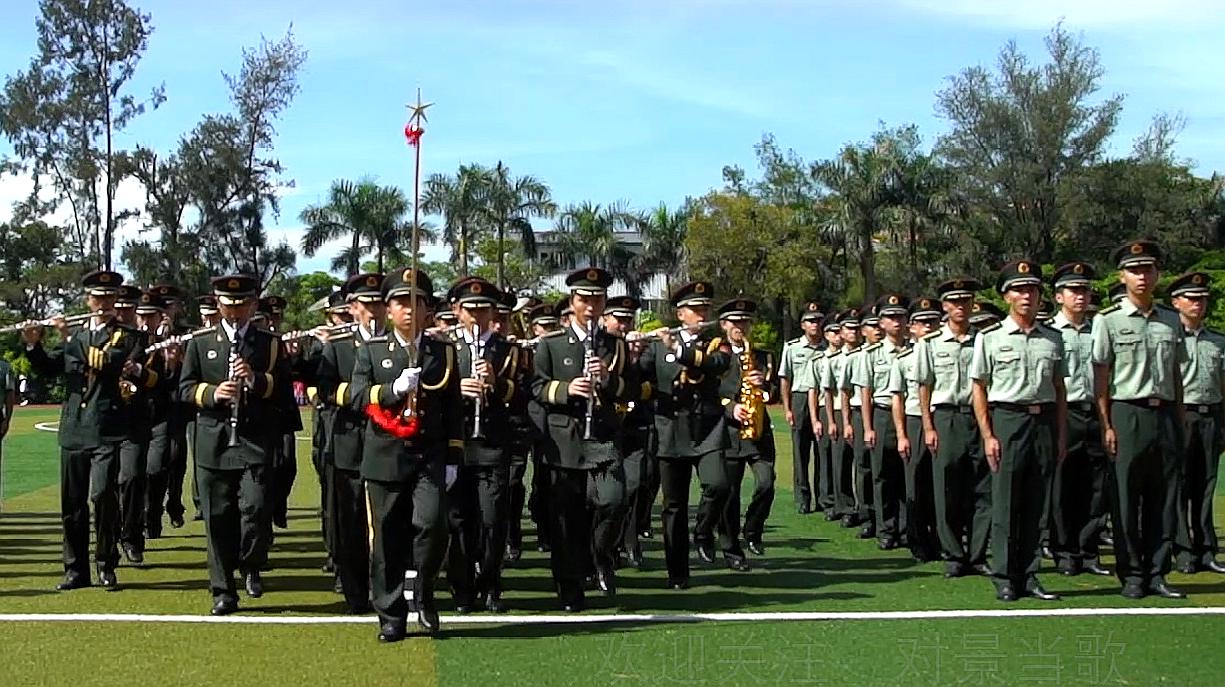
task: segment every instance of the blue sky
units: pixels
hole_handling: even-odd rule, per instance
[[[1199,173],[1225,169],[1225,87],[1218,71],[1225,62],[1225,3],[1218,0],[1114,1],[872,0],[625,0],[614,2],[504,0],[392,2],[388,0],[212,0],[207,3],[145,0],[135,4],[152,15],[155,32],[135,83],[139,91],[164,81],[168,100],[159,110],[136,120],[118,144],[142,143],[166,151],[206,113],[229,109],[221,71],[237,72],[242,47],[282,35],[290,25],[309,55],[297,100],[280,124],[277,153],[297,187],[287,192],[274,234],[296,244],[300,238],[299,210],[322,199],[332,179],[370,177],[411,188],[411,158],[401,132],[416,87],[432,102],[423,151],[425,172],[452,171],[461,163],[505,161],[516,174],[533,174],[548,182],[558,203],[625,200],[634,206],[672,205],[719,185],[724,164],[754,168],[752,145],[767,131],[807,160],[830,156],[843,143],[867,138],[882,120],[891,126],[915,121],[929,144],[945,128],[933,111],[934,95],[947,77],[972,64],[992,64],[1001,45],[1011,38],[1038,58],[1043,36],[1059,18],[1102,53],[1105,92],[1128,94],[1111,152],[1122,156],[1156,111],[1182,112],[1188,120],[1177,153],[1195,161]],[[0,5],[0,70],[8,74],[25,67],[34,51],[35,0],[5,0]],[[20,192],[22,180],[0,180],[0,219]],[[326,265],[327,257],[299,261],[302,272]],[[139,203],[139,189],[126,189],[120,199]]]

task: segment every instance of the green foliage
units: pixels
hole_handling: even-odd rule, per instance
[[[329,273],[316,271],[308,274],[291,276],[281,275],[269,286],[269,292],[286,297],[287,305],[284,315],[285,330],[306,329],[323,323],[325,319],[323,312],[309,312],[310,306],[331,293],[344,283]]]
[[[778,331],[770,322],[762,320],[757,320],[752,326],[749,334],[749,338],[754,348],[761,350],[768,350],[777,353],[781,351],[782,345]]]

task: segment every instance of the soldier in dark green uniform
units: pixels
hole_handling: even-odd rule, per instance
[[[17,394],[17,380],[8,361],[0,358],[0,512],[2,512],[3,500],[3,441],[9,431]]]
[[[1205,326],[1210,294],[1211,277],[1202,271],[1179,276],[1171,285],[1169,291],[1172,303],[1177,310],[1186,334],[1187,358],[1181,365],[1187,446],[1184,455],[1178,503],[1178,530],[1174,546],[1180,572],[1192,574],[1204,570],[1225,574],[1225,566],[1216,560],[1218,543],[1213,514],[1213,505],[1225,420],[1222,416],[1222,399],[1225,388],[1225,335]]]
[[[334,470],[327,449],[328,440],[333,428],[337,406],[334,401],[330,402],[320,396],[319,387],[324,369],[324,351],[329,341],[352,340],[357,328],[353,323],[344,286],[328,295],[324,310],[327,321],[324,330],[314,329],[315,341],[309,342],[301,361],[313,361],[314,370],[310,372],[312,378],[306,389],[307,400],[312,410],[312,433],[311,462],[316,472],[320,491],[320,507],[321,531],[327,555],[321,571],[336,575],[336,591],[343,594],[343,587],[336,565],[336,524],[334,520],[334,492],[331,485]],[[349,381],[352,365],[353,360],[349,360],[344,381]],[[381,301],[376,284],[374,297]],[[331,383],[339,384],[334,374]],[[381,282],[381,274],[376,281]],[[360,461],[360,450],[357,455]]]
[[[193,520],[198,521],[203,521],[199,492],[199,486],[196,480],[196,462],[194,450],[195,445],[196,407],[193,401],[190,413],[187,418],[186,436],[191,465],[189,473],[191,477],[193,505],[195,509]],[[197,297],[198,309],[204,327],[214,327],[220,324],[221,318],[216,296],[212,294],[207,294]],[[180,354],[179,371],[181,376],[181,356]]]
[[[731,363],[723,376],[720,392],[726,413],[728,445],[724,456],[730,491],[718,526],[720,547],[729,568],[745,572],[750,568],[740,543],[741,523],[741,484],[747,466],[754,476],[754,489],[744,516],[743,529],[745,544],[756,556],[764,555],[763,533],[775,495],[775,464],[776,452],[772,425],[766,406],[778,397],[778,388],[774,356],[768,351],[753,348],[748,335],[758,306],[753,300],[738,298],[719,306],[718,315],[730,349]],[[747,391],[744,384],[760,393],[760,405],[756,405],[742,393]],[[805,401],[803,415],[810,415]]]
[[[621,455],[622,423],[615,404],[627,402],[636,389],[636,378],[628,364],[628,351],[625,340],[606,332],[598,323],[606,304],[606,290],[613,278],[600,268],[584,268],[569,274],[566,281],[571,290],[572,321],[563,334],[542,339],[536,349],[532,394],[544,407],[547,432],[544,461],[550,471],[549,494],[553,510],[551,566],[560,602],[567,611],[582,610],[584,602],[583,578],[590,557],[594,559],[597,586],[607,596],[615,593],[615,557],[625,505],[625,478]],[[594,497],[591,515],[587,516],[589,479]]]
[[[128,435],[128,408],[121,398],[121,381],[128,381],[143,387],[149,376],[137,361],[143,352],[137,330],[114,320],[114,301],[124,278],[112,271],[93,271],[83,278],[88,309],[96,315],[83,326],[70,329],[61,317],[54,320],[62,341],[49,352],[41,346],[42,327],[26,328],[22,333],[27,358],[36,372],[50,379],[63,374],[66,396],[62,409],[58,438],[61,449],[61,509],[64,530],[63,553],[65,576],[57,588],[62,591],[91,586],[89,569],[90,505],[94,508],[94,559],[100,585],[112,590],[118,586],[115,570],[119,559],[117,544],[119,510],[117,488],[120,442]]]
[[[990,572],[986,564],[987,545],[991,524],[991,473],[983,453],[983,446],[972,408],[972,382],[969,372],[976,332],[967,322],[974,303],[974,293],[982,287],[976,280],[959,278],[941,283],[937,288],[947,320],[944,326],[921,339],[916,346],[915,375],[919,385],[924,441],[933,454],[933,479],[936,507],[937,529],[946,566],[945,577],[953,578],[975,573],[986,575]]]
[[[730,346],[720,338],[705,333],[698,327],[708,320],[714,289],[710,283],[699,281],[680,286],[670,297],[683,329],[675,335],[664,328],[639,357],[638,366],[646,382],[651,380],[656,390],[656,424],[663,502],[662,519],[669,588],[683,589],[689,586],[689,540],[688,533],[689,489],[692,473],[696,471],[701,482],[702,498],[696,515],[693,539],[701,560],[714,563],[714,531],[730,493],[723,453],[727,446],[726,421],[719,394],[721,378],[731,364]]]
[[[266,564],[271,535],[267,502],[272,456],[288,421],[283,411],[292,400],[288,360],[279,337],[250,323],[255,305],[256,278],[246,275],[229,275],[212,280],[222,319],[213,334],[193,338],[187,345],[180,377],[179,397],[194,402],[198,409],[194,451],[207,541],[210,585],[214,600],[212,615],[226,615],[237,611],[238,603],[233,577],[235,569],[241,572],[249,597],[258,598],[263,592],[260,570]]]
[[[504,557],[505,563],[512,564],[518,561],[522,554],[522,517],[527,494],[525,480],[533,446],[540,438],[529,412],[529,394],[524,393],[513,400],[508,407],[510,468],[509,480],[507,545]],[[516,367],[511,373],[514,383],[521,389],[529,389],[533,369],[532,352],[520,339],[512,343],[517,346]],[[509,339],[510,326],[512,319],[531,327],[527,319],[532,308],[542,304],[539,298],[531,297],[517,302],[504,319],[502,334]]]
[[[128,408],[128,432],[120,444],[117,485],[119,500],[119,544],[125,559],[132,564],[142,564],[145,547],[146,475],[146,453],[150,438],[150,430],[159,400],[156,396],[161,370],[151,365],[152,361],[143,358],[134,362],[146,365],[150,388],[141,388],[129,381],[120,382],[120,396]],[[116,319],[119,323],[136,331],[140,350],[146,348],[150,342],[151,329],[138,320],[138,302],[146,313],[151,310],[160,317],[160,308],[152,309],[149,294],[143,294],[139,288],[126,284],[121,287],[115,302]]]
[[[528,413],[538,433],[532,448],[532,464],[531,491],[528,501],[528,510],[531,518],[536,526],[537,550],[541,552],[547,552],[551,550],[549,529],[552,521],[550,500],[548,496],[549,475],[547,466],[544,462],[545,451],[543,445],[547,432],[544,407],[532,394],[528,401]],[[529,319],[537,348],[533,348],[531,376],[535,374],[534,362],[535,352],[543,338],[563,334],[559,326],[556,305],[542,304],[529,310]]]
[[[446,546],[445,482],[448,466],[463,462],[463,414],[454,410],[461,407],[460,375],[454,346],[448,341],[423,334],[432,317],[433,286],[427,274],[402,267],[388,273],[381,288],[392,329],[388,335],[373,337],[358,349],[352,380],[350,406],[370,417],[363,440],[362,475],[365,479],[373,537],[370,568],[373,603],[380,620],[379,641],[392,642],[404,639],[411,597],[419,625],[429,633],[438,632],[439,621],[434,599],[435,578],[441,568]],[[416,414],[405,418],[411,401]]]
[[[1094,269],[1087,263],[1073,261],[1056,269],[1051,282],[1061,310],[1047,323],[1063,337],[1066,375],[1064,381],[1068,409],[1067,456],[1054,466],[1048,527],[1048,540],[1055,562],[1063,574],[1071,576],[1085,572],[1108,576],[1112,573],[1100,565],[1098,545],[1108,508],[1106,497],[1106,457],[1102,448],[1100,426],[1093,404],[1092,326],[1087,316]]]
[[[881,341],[868,345],[857,359],[850,376],[851,383],[861,400],[863,438],[870,455],[870,479],[875,515],[875,530],[880,550],[891,550],[899,545],[905,526],[905,476],[903,462],[898,452],[898,435],[893,423],[892,394],[889,388],[889,376],[899,354],[909,348],[904,334],[908,316],[909,300],[901,294],[889,293],[879,297],[875,307],[884,336]]]
[[[625,510],[619,540],[619,551],[625,563],[634,568],[640,567],[643,560],[639,537],[641,524],[644,520],[649,523],[653,497],[648,500],[644,495],[652,481],[658,483],[658,465],[651,384],[645,383],[639,385],[632,399],[618,405],[617,409],[624,421],[622,449],[626,483]],[[609,297],[603,324],[608,333],[623,337],[633,330],[640,301],[630,296]],[[629,359],[627,366],[635,364],[646,343],[637,341],[629,346]],[[644,518],[643,509],[647,511]]]
[[[797,510],[801,514],[823,510],[822,485],[829,481],[831,476],[821,473],[822,457],[809,406],[810,377],[805,372],[824,347],[820,330],[825,316],[816,302],[807,302],[800,317],[802,336],[787,342],[783,349],[778,372],[785,416],[792,434],[792,450],[793,493]],[[812,471],[810,480],[809,473],[810,463]]]
[[[150,538],[160,535],[163,511],[173,528],[181,528],[184,524],[183,490],[188,466],[188,425],[194,416],[194,405],[180,401],[177,393],[182,350],[182,346],[173,346],[159,353],[158,361],[165,370],[158,396],[167,405],[155,419],[150,431],[149,448],[147,454],[147,527]],[[161,322],[149,322],[154,339],[185,334],[190,330],[183,323],[182,291],[172,284],[160,283],[149,288],[149,296],[159,299],[162,307]]]
[[[1039,551],[1054,465],[1065,458],[1067,434],[1064,350],[1062,334],[1036,319],[1043,281],[1040,264],[1023,259],[1003,266],[996,285],[1011,309],[1008,318],[983,330],[977,335],[969,374],[974,383],[973,404],[992,478],[992,577],[999,601],[1015,601],[1020,594],[1044,600],[1059,600],[1059,595],[1045,591],[1036,576],[1041,560]]]
[[[370,610],[370,569],[369,526],[366,495],[361,475],[367,420],[365,413],[354,405],[353,375],[358,351],[372,339],[385,336],[386,307],[382,294],[383,274],[363,273],[349,277],[341,291],[355,322],[355,327],[347,333],[328,335],[322,351],[317,378],[318,399],[322,407],[319,416],[326,428],[322,450],[326,485],[328,489],[327,508],[331,533],[332,553],[337,581],[351,613],[364,613]]]
[[[1182,365],[1188,358],[1185,333],[1176,311],[1154,303],[1161,250],[1153,241],[1137,240],[1117,248],[1113,256],[1127,292],[1121,303],[1100,313],[1093,324],[1093,359],[1095,367],[1095,397],[1110,466],[1117,574],[1123,585],[1122,596],[1137,600],[1150,593],[1167,598],[1182,598],[1186,595],[1168,585],[1165,578],[1171,568],[1171,551],[1177,525],[1177,490],[1184,449]]]
[[[288,528],[288,501],[297,474],[296,451],[296,432],[303,428],[299,409],[291,392],[281,413],[287,420],[285,430],[275,451],[268,485],[269,491],[268,505],[271,512],[272,524],[281,529]],[[272,333],[282,333],[282,321],[287,302],[282,296],[270,295],[259,299],[257,311],[265,316],[264,324]],[[311,367],[302,361],[301,351],[295,346],[285,349],[291,360],[292,381],[300,380],[309,381],[310,375],[303,373]]]
[[[504,612],[507,607],[502,599],[502,569],[508,529],[510,418],[509,407],[526,392],[515,382],[518,349],[494,330],[495,311],[503,295],[492,283],[478,277],[465,277],[456,282],[447,293],[448,300],[458,306],[459,325],[457,347],[457,357],[463,406],[452,411],[463,413],[465,428],[464,456],[455,482],[447,491],[451,537],[448,554],[447,575],[459,613],[470,612],[475,604],[495,613]]]

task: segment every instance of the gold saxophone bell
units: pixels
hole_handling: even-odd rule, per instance
[[[739,437],[743,440],[753,441],[761,437],[765,424],[765,402],[763,389],[748,382],[748,376],[756,370],[751,346],[746,338],[744,349],[739,356],[742,375],[737,402],[745,407],[748,417],[743,423],[739,431]]]

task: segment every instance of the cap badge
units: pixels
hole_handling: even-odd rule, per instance
[[[230,289],[237,289],[241,286],[239,280],[235,279],[230,279],[227,283],[227,287]]]
[[[1139,243],[1135,243],[1130,246],[1130,253],[1133,255],[1141,255],[1144,251],[1143,245]]]
[[[1202,275],[1197,274],[1192,277],[1192,282],[1197,285],[1203,285],[1204,280]]]
[[[701,294],[705,292],[705,284],[701,283],[697,283],[694,287],[694,293]]]
[[[981,312],[982,306],[981,308],[981,304],[976,302],[973,306],[972,309],[973,312]]]
[[[1084,273],[1084,266],[1078,263],[1074,265],[1072,270],[1074,274],[1080,275]]]
[[[962,280],[955,280],[953,283],[953,287],[956,289],[960,289],[964,287],[964,284]]]
[[[1025,262],[1018,263],[1017,269],[1018,273],[1023,274],[1028,274],[1031,268],[1029,264]]]
[[[900,302],[899,301],[898,297],[895,295],[891,295],[890,297],[889,295],[888,303],[891,305],[896,305]]]
[[[371,287],[377,287],[379,282],[378,277],[374,276],[369,276],[366,280],[366,286]]]
[[[808,304],[808,310],[811,311],[818,311],[819,307],[818,303],[812,302]]]
[[[598,271],[594,269],[589,269],[586,274],[586,279],[593,282],[598,281],[599,277]]]
[[[108,273],[101,273],[98,278],[98,282],[105,284],[111,282],[111,275]]]
[[[144,303],[149,303],[151,299],[149,295],[147,294],[143,294],[141,300]]]
[[[403,282],[408,282],[413,281],[413,272],[411,268],[404,270],[401,276]]]
[[[746,305],[744,301],[737,301],[735,306],[737,310],[744,310],[746,309]]]
[[[472,294],[477,295],[481,293],[483,289],[482,285],[478,282],[474,282],[470,284],[469,290]]]
[[[929,299],[923,299],[919,305],[923,308],[929,308],[931,307],[931,303]]]

